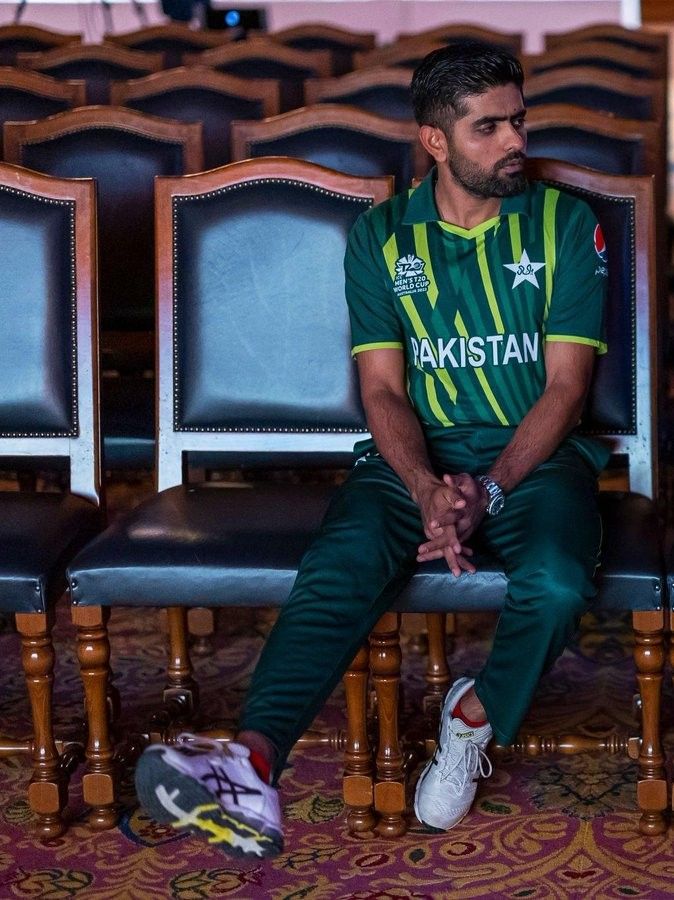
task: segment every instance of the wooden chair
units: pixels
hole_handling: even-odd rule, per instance
[[[239,38],[242,33],[236,29],[216,30],[190,28],[187,24],[176,22],[168,22],[163,24],[147,26],[133,31],[120,34],[104,34],[104,41],[133,50],[154,53],[161,53],[163,57],[163,65],[165,69],[180,67],[183,53],[201,51],[226,44]]]
[[[470,40],[485,42],[505,49],[518,56],[522,53],[523,37],[522,33],[506,32],[490,29],[480,25],[474,25],[463,23],[451,23],[425,30],[421,32],[402,32],[397,35],[396,44],[407,40],[438,41],[448,43],[457,41]]]
[[[389,67],[374,67],[355,71],[335,78],[310,79],[305,82],[305,102],[309,105],[320,103],[333,103],[350,105],[387,118],[409,120],[414,119],[410,88],[410,73],[403,68]]]
[[[388,67],[395,66],[407,69],[413,69],[431,52],[446,46],[447,41],[410,38],[385,47],[376,48],[370,51],[359,52],[354,54],[354,69],[361,69],[373,67]]]
[[[0,454],[3,459],[20,457],[37,461],[46,469],[58,459],[66,462],[70,487],[63,493],[1,490],[0,499],[0,611],[13,614],[21,640],[21,658],[32,713],[32,735],[21,740],[0,736],[0,757],[29,753],[33,766],[27,801],[36,817],[39,838],[56,838],[64,832],[69,777],[82,756],[82,747],[72,740],[56,740],[53,725],[54,649],[52,639],[55,603],[65,590],[64,568],[68,561],[102,526],[98,440],[95,187],[92,180],[69,181],[51,178],[10,165],[0,163]]]
[[[10,66],[15,64],[17,54],[24,52],[40,52],[73,43],[81,44],[82,34],[70,34],[55,32],[34,25],[12,24],[0,26],[0,66]]]
[[[553,103],[534,106],[528,110],[526,123],[528,155],[554,158],[613,174],[654,174],[656,181],[656,195],[663,196],[666,167],[659,126],[656,122],[618,118],[570,104]]]
[[[527,108],[550,103],[569,103],[627,119],[654,121],[661,124],[666,121],[666,92],[664,83],[654,80],[635,77],[595,66],[577,66],[565,68],[553,69],[526,78],[525,87]]]
[[[253,157],[280,155],[303,159],[344,172],[368,177],[387,174],[394,175],[396,189],[401,190],[410,184],[413,177],[422,177],[430,167],[430,160],[417,138],[418,129],[415,123],[383,118],[353,107],[329,104],[306,107],[258,122],[233,122],[231,127],[232,141],[232,159],[237,160]]]
[[[104,369],[119,373],[113,378],[105,378],[101,386],[105,468],[151,468],[153,460],[154,422],[151,387],[142,376],[142,369],[153,370],[154,282],[154,178],[158,175],[177,175],[202,169],[201,125],[154,117],[119,107],[85,107],[35,122],[4,125],[5,158],[22,166],[61,177],[95,177],[98,199],[100,298],[103,324],[102,351]],[[139,373],[135,371],[137,352],[132,344],[130,360],[127,344],[139,335],[145,337],[145,357]]]
[[[654,54],[667,57],[669,40],[666,33],[657,32],[640,29],[629,28],[613,23],[601,23],[557,33],[548,33],[544,34],[545,48],[549,49],[569,45],[576,46],[581,43],[598,41],[612,43],[625,47],[641,49]]]
[[[0,67],[0,157],[2,157],[3,149],[1,129],[5,121],[18,121],[38,119],[75,107],[85,105],[85,84],[81,81],[62,81],[34,72],[20,70],[10,67]]]
[[[112,45],[104,44],[78,45],[74,44],[41,53],[20,53],[17,57],[17,66],[52,75],[61,79],[80,79],[86,82],[87,104],[106,104],[110,102],[110,83],[115,80],[125,80],[145,76],[162,68],[162,54],[147,54]]]
[[[259,79],[275,79],[279,81],[281,93],[281,112],[303,106],[303,83],[307,78],[327,76],[331,74],[331,56],[328,50],[298,50],[261,38],[251,38],[245,41],[215,48],[197,55],[185,54],[183,58],[184,65],[204,65],[242,78]]]
[[[355,178],[295,159],[270,158],[247,161],[182,179],[157,180],[158,349],[158,415],[157,494],[120,519],[82,554],[70,570],[74,621],[78,630],[89,723],[89,773],[84,789],[94,823],[111,825],[115,822],[113,746],[104,709],[108,647],[105,624],[111,605],[169,606],[170,645],[166,695],[193,722],[198,698],[185,638],[186,611],[193,607],[277,606],[285,602],[297,564],[335,486],[326,482],[278,483],[253,479],[245,490],[186,482],[187,462],[206,454],[219,456],[222,464],[293,468],[304,465],[345,466],[352,457],[352,444],[365,430],[353,363],[348,354],[349,319],[343,297],[343,257],[348,231],[358,215],[391,194],[391,178]],[[271,324],[275,340],[265,340],[264,356],[240,334],[268,335]],[[181,722],[165,731],[154,728],[148,738],[172,740]],[[247,553],[245,545],[265,549],[261,555]],[[259,258],[260,234],[264,235],[264,258]],[[269,298],[273,296],[273,323],[269,318]]]
[[[295,49],[308,51],[317,50],[328,50],[332,58],[332,75],[337,76],[352,70],[354,51],[363,51],[373,49],[375,45],[376,34],[371,32],[366,33],[353,31],[322,23],[307,23],[264,34],[267,39]]]
[[[667,71],[664,59],[644,49],[621,46],[615,43],[598,41],[583,41],[548,49],[540,54],[522,55],[521,60],[526,77],[550,70],[572,66],[590,65],[641,78],[661,79],[666,77]]]
[[[213,168],[230,162],[230,124],[233,119],[259,119],[279,114],[280,96],[278,81],[262,79],[247,80],[203,67],[184,67],[150,75],[146,78],[113,84],[111,90],[111,102],[116,105],[122,105],[151,115],[169,117],[187,122],[201,121],[203,130],[204,168]]]
[[[511,750],[532,755],[588,751],[625,752],[638,762],[637,798],[640,812],[639,830],[651,836],[666,830],[667,785],[660,728],[660,701],[665,659],[664,634],[664,572],[659,521],[655,502],[657,486],[656,330],[654,244],[654,198],[652,178],[611,176],[550,160],[532,160],[529,166],[530,176],[575,194],[589,203],[601,223],[609,255],[608,354],[599,358],[582,427],[585,432],[604,439],[615,455],[629,460],[629,492],[601,492],[599,498],[604,530],[602,561],[598,575],[599,609],[631,611],[635,638],[634,658],[641,701],[641,728],[631,737],[616,734],[547,736],[522,734]],[[345,679],[348,717],[344,796],[350,811],[347,820],[351,832],[368,832],[374,827],[381,836],[397,837],[405,832],[405,791],[408,774],[398,724],[398,695],[401,655],[398,634],[401,613],[431,613],[431,657],[428,674],[430,697],[440,698],[451,681],[444,653],[442,621],[445,613],[501,608],[508,580],[496,559],[479,558],[477,574],[450,579],[444,560],[422,566],[391,611],[382,618],[370,638],[369,647],[358,656]],[[376,754],[370,750],[365,712],[369,674],[372,678],[378,712],[379,729]],[[429,734],[426,740],[431,746],[436,734]]]

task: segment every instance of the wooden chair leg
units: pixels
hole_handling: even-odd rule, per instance
[[[654,835],[664,833],[667,828],[664,814],[667,804],[667,786],[660,726],[661,712],[661,695],[665,660],[664,633],[664,610],[633,612],[633,625],[635,636],[634,656],[637,672],[637,679],[642,700],[642,723],[640,748],[638,757],[639,777],[637,788],[637,798],[641,816],[639,827],[643,834]]]
[[[379,819],[375,830],[382,837],[400,837],[407,831],[404,815],[405,809],[405,775],[399,739],[398,716],[398,705],[401,663],[401,654],[399,637],[400,615],[396,613],[386,613],[378,622],[370,637],[370,665],[377,701],[379,732],[379,740],[376,761],[376,778],[374,790],[374,807]]]
[[[167,612],[169,647],[169,660],[167,670],[167,682],[163,695],[164,702],[173,709],[173,713],[180,719],[187,723],[192,720],[199,707],[199,697],[198,686],[193,677],[193,671],[188,646],[188,613],[185,607],[169,607]]]
[[[426,714],[438,714],[451,681],[451,675],[446,656],[446,613],[426,613],[428,637],[428,660],[425,678],[427,686],[423,701],[423,709]]]
[[[45,613],[16,613],[16,625],[21,637],[21,655],[33,719],[33,737],[31,751],[33,770],[32,778],[28,790],[28,799],[30,807],[37,817],[37,830],[43,838],[57,838],[66,830],[63,813],[67,803],[67,775],[60,763],[60,757],[54,740],[53,723],[53,685],[55,657],[51,634],[53,625],[53,612]]]
[[[73,607],[72,617],[77,630],[77,650],[84,690],[88,729],[88,737],[86,749],[87,771],[83,778],[83,798],[91,808],[88,819],[90,827],[95,830],[111,828],[116,824],[118,816],[116,805],[114,752],[110,733],[108,695],[110,649],[106,625],[109,618],[109,609],[101,607]]]
[[[193,639],[192,644],[192,652],[199,656],[206,656],[213,653],[214,649],[214,638],[216,627],[216,616],[217,610],[210,608],[199,608],[191,608],[188,613],[188,630]]]
[[[344,760],[343,797],[348,810],[347,819],[348,830],[352,835],[373,831],[376,821],[373,809],[373,764],[372,753],[367,730],[367,697],[370,649],[367,645],[361,648],[343,678],[345,692],[347,723],[347,734]]]

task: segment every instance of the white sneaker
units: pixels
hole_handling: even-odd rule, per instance
[[[146,748],[136,766],[135,780],[138,799],[145,809],[156,821],[208,836],[208,841],[231,855],[267,857],[281,853],[283,842],[278,792],[259,777],[249,759],[250,749],[238,743],[224,744],[189,734],[180,734],[175,745],[153,744]]]
[[[476,793],[479,774],[486,778],[492,773],[492,766],[484,751],[492,736],[492,730],[489,723],[473,729],[452,713],[460,699],[474,685],[474,679],[464,677],[457,680],[450,689],[444,701],[437,746],[433,756],[420,775],[415,792],[414,808],[417,819],[423,824],[445,832],[460,822],[470,810]]]

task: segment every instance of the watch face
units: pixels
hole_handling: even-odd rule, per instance
[[[502,493],[492,499],[488,507],[488,513],[493,516],[501,512],[504,506],[505,499]]]

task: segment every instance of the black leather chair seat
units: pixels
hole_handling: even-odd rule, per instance
[[[609,610],[648,610],[661,608],[664,601],[664,578],[656,509],[651,501],[640,495],[617,492],[600,492],[599,499],[603,530],[602,559],[597,578],[599,589],[599,608]],[[476,575],[463,575],[458,579],[448,578],[446,564],[441,560],[420,566],[418,572],[396,603],[395,609],[402,612],[476,611],[502,608],[508,580],[495,558],[479,553],[476,547],[475,563],[478,569]]]
[[[103,440],[103,457],[105,469],[151,469],[154,464],[155,443],[154,414],[154,379],[122,375],[114,378],[102,378],[101,383],[101,428]]]
[[[255,606],[282,605],[289,593],[302,555],[318,527],[334,488],[330,485],[260,484],[253,486],[179,486],[160,493],[121,518],[80,553],[69,568],[75,605],[116,605]],[[618,494],[601,494],[605,541],[600,600],[603,609],[654,609],[661,606],[663,573],[657,538],[657,521],[653,505],[645,498],[632,495],[617,503]],[[508,579],[494,559],[478,556],[478,574],[453,579],[442,561],[421,567],[395,606],[399,611],[468,611],[501,608]],[[651,548],[647,557],[635,550],[638,546]]]
[[[63,575],[65,564],[73,554],[96,534],[101,524],[100,510],[87,500],[73,495],[53,493],[1,492],[0,497],[0,610],[16,612],[43,612],[55,597],[51,594],[55,590],[63,592]]]

